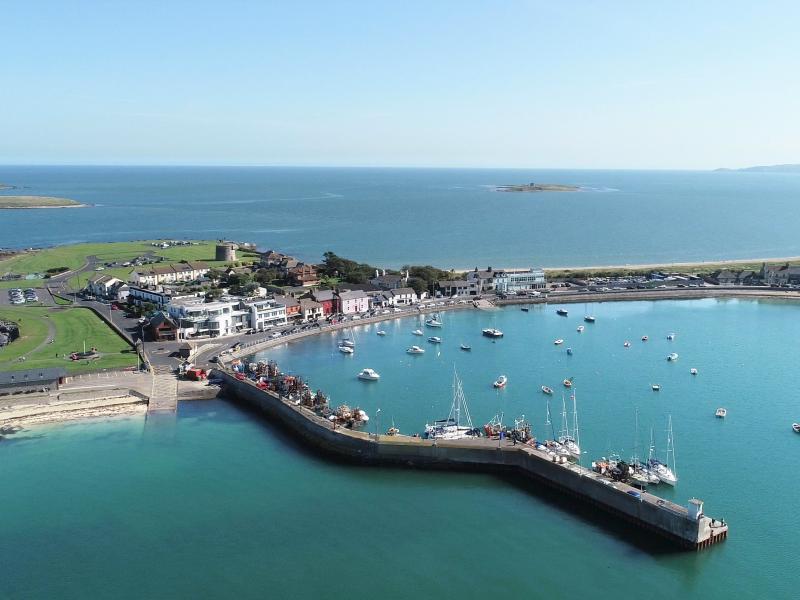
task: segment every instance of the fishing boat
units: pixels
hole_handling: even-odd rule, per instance
[[[589,315],[585,316],[584,317],[584,321],[588,323],[593,323],[596,321],[596,317]]]
[[[350,348],[354,348],[355,344],[353,340],[347,339],[342,339],[339,343],[340,346],[348,347]]]
[[[370,368],[366,368],[361,371],[357,374],[358,379],[368,381],[377,381],[380,379],[380,375],[374,370]]]
[[[349,346],[340,345],[339,347],[338,345],[338,349],[341,353],[350,355],[354,353],[354,348]]]
[[[671,416],[668,417],[667,438],[667,460],[664,462],[656,458],[649,459],[650,467],[663,483],[673,486],[677,484],[678,479],[675,466],[674,441],[672,429],[672,423]]]
[[[643,335],[645,336],[642,336],[641,341],[645,342],[648,341],[649,337],[647,335]]]
[[[695,368],[691,368],[690,370],[690,374],[695,375],[699,374],[698,373],[698,370]]]
[[[556,312],[559,316],[568,316],[568,311],[565,309],[557,309]]]
[[[670,353],[667,357],[667,361],[673,362],[674,361],[678,360],[679,356],[677,353],[673,352],[674,353]]]
[[[442,342],[442,340],[440,337],[436,336],[430,336],[427,341],[430,343],[438,344]]]
[[[413,331],[412,334],[418,336],[423,336],[424,334],[422,330],[418,329],[417,329]]]
[[[652,384],[651,387],[653,391],[660,391],[660,389],[661,389],[659,384]]]
[[[438,313],[429,318],[425,320],[425,325],[429,327],[438,328],[442,328],[443,324],[439,319]]]
[[[375,333],[379,336],[385,336],[386,334],[386,332],[382,330],[380,330]]]
[[[727,414],[727,409],[720,407],[715,412],[715,416],[718,418],[725,418]]]
[[[504,388],[507,382],[507,378],[505,375],[501,375],[493,382],[493,387],[498,388]]]
[[[793,431],[796,433],[800,433],[800,423],[793,423],[792,426]]]
[[[467,344],[462,343],[461,345],[460,343],[460,349],[464,351],[471,351],[471,346]]]
[[[541,390],[544,394],[551,395],[553,394],[553,389],[545,385],[541,385]]]
[[[484,425],[483,430],[486,436],[490,438],[494,437],[499,435],[506,430],[502,423],[503,414],[497,414],[488,422]]]
[[[480,432],[473,427],[461,381],[454,369],[453,394],[453,400],[448,418],[435,421],[431,424],[426,424],[425,428],[424,437],[430,439],[460,439],[468,437],[479,436]]]
[[[487,328],[482,330],[482,335],[492,338],[498,338],[503,337],[504,334],[501,330],[493,328]]]
[[[625,341],[623,345],[625,348],[629,348],[631,345],[632,344],[628,341]]]
[[[424,354],[425,350],[417,345],[413,345],[406,350],[407,354]]]
[[[559,338],[560,339],[556,339],[553,343],[555,344],[553,345],[559,345],[563,344],[564,340]]]
[[[563,386],[567,388],[571,388],[573,384],[571,377],[570,379],[564,379],[562,383],[563,383]]]
[[[585,327],[583,325],[579,325],[576,330],[578,333],[582,333],[584,331]]]
[[[572,354],[573,356],[573,351],[571,347],[568,347],[566,350],[567,355],[571,356]]]

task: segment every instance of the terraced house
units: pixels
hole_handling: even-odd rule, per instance
[[[138,286],[154,286],[167,283],[172,283],[192,281],[196,280],[205,275],[210,271],[209,266],[203,262],[188,262],[162,266],[159,265],[137,269],[130,275],[130,281]]]

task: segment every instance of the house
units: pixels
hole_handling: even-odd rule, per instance
[[[272,267],[279,266],[282,260],[288,257],[284,254],[273,250],[269,250],[261,254],[260,265],[266,267]]]
[[[312,287],[320,284],[320,279],[316,267],[302,263],[292,268],[288,269],[287,276],[292,285],[306,287]]]
[[[41,368],[34,369],[11,371],[4,371],[0,372],[0,396],[8,394],[14,394],[22,392],[33,392],[45,389],[52,391],[57,390],[60,384],[63,383],[67,374],[65,369],[61,368]]]
[[[796,266],[789,266],[788,263],[783,265],[768,265],[764,262],[761,269],[760,275],[763,282],[769,285],[796,285],[800,284],[800,267]]]
[[[546,288],[546,277],[543,269],[502,269],[494,272],[494,288],[496,292],[509,294]]]
[[[738,283],[738,273],[731,270],[724,269],[712,274],[712,278],[720,285],[733,285]]]
[[[117,300],[122,298],[118,298],[118,292],[124,285],[123,295],[129,290],[128,286],[121,280],[115,277],[107,275],[95,275],[89,279],[85,289],[91,294],[100,298]]]
[[[314,321],[323,317],[323,305],[309,298],[304,298],[299,300],[300,309],[303,323],[304,322]]]
[[[254,299],[242,301],[242,307],[249,311],[249,317],[248,328],[257,331],[263,331],[273,327],[285,325],[287,321],[286,306],[282,303],[274,299]]]
[[[376,276],[369,280],[370,284],[382,290],[390,290],[399,288],[405,286],[408,280],[407,275],[387,274],[384,272],[379,276],[376,270]]]
[[[146,329],[149,333],[152,340],[157,341],[173,341],[178,339],[178,325],[166,312],[160,311],[149,319]]]
[[[479,289],[477,284],[466,280],[441,280],[437,282],[437,288],[442,296],[451,297],[460,296],[477,295]]]
[[[477,293],[490,292],[494,291],[494,278],[495,274],[491,267],[488,267],[487,270],[478,270],[477,267],[475,269],[467,274],[467,280],[471,285],[475,287]]]
[[[134,270],[130,277],[130,281],[138,286],[155,286],[160,284],[193,281],[205,276],[210,270],[207,264],[203,262],[187,262],[170,265],[146,267]]]
[[[174,297],[172,293],[162,290],[161,291],[135,286],[129,286],[127,301],[130,304],[141,306],[147,303],[155,305],[159,309],[163,309],[168,306]]]
[[[283,296],[275,295],[274,300],[285,306],[286,317],[288,320],[301,318],[301,310],[299,301],[291,296]]]
[[[330,290],[316,290],[311,294],[310,298],[322,305],[323,316],[327,316],[336,312],[336,300],[334,291]]]
[[[387,292],[386,295],[391,306],[409,306],[415,304],[418,300],[417,295],[413,289],[408,287],[401,287],[403,288],[392,289]]]
[[[183,339],[195,337],[216,337],[234,334],[250,327],[250,310],[242,306],[239,300],[229,300],[213,302],[204,302],[202,298],[192,297],[172,301],[167,308],[170,318],[179,325],[178,338]]]
[[[338,292],[336,296],[337,300],[336,305],[337,311],[345,315],[363,313],[369,311],[369,297],[366,292],[358,290],[344,291]]]

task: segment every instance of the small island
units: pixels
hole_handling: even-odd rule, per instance
[[[530,182],[532,183],[524,184],[506,185],[496,186],[495,190],[503,192],[568,192],[581,191],[579,186],[559,184],[541,184]]]
[[[70,199],[54,197],[19,195],[10,195],[6,196],[0,195],[0,209],[30,209],[53,208],[75,208],[86,207],[87,205]]]

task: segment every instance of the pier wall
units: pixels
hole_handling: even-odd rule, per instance
[[[320,451],[355,462],[380,465],[397,465],[421,468],[472,470],[518,474],[595,506],[614,516],[655,533],[681,547],[698,549],[722,540],[727,536],[727,525],[718,524],[712,527],[712,519],[704,516],[696,520],[690,519],[686,508],[644,492],[635,496],[627,493],[636,489],[623,483],[615,482],[577,465],[556,463],[545,453],[527,445],[486,439],[442,440],[429,440],[402,435],[377,435],[333,426],[329,421],[269,391],[261,390],[251,381],[237,379],[227,371],[216,370],[224,381],[227,395],[260,410]]]

